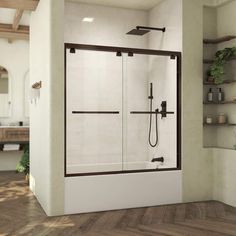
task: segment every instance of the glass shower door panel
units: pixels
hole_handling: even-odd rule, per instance
[[[123,107],[123,135],[123,170],[129,170],[144,169],[144,164],[148,155],[147,134],[148,116],[146,115],[135,115],[130,113],[133,111],[147,111],[148,109],[147,93],[148,85],[148,56],[134,54],[134,56],[132,57],[125,56],[123,66],[124,70],[123,79],[124,100]]]
[[[124,85],[125,93],[124,100],[126,100],[124,107],[124,114],[125,126],[123,131],[124,135],[124,152],[123,157],[125,170],[144,170],[166,168],[176,168],[177,164],[177,78],[177,68],[176,59],[172,59],[168,56],[144,55],[139,55],[135,54],[134,57],[126,57],[124,60]],[[168,114],[166,118],[162,118],[160,114],[147,114],[151,111],[155,113],[155,109],[162,110],[161,103],[167,101],[167,110],[175,114]],[[153,162],[157,158],[163,158],[164,162],[157,161]],[[157,123],[157,133],[156,130],[156,121]]]
[[[67,173],[80,173],[103,172],[118,171],[122,170],[122,79],[122,61],[121,57],[116,57],[116,53],[77,50],[75,55],[67,52]]]

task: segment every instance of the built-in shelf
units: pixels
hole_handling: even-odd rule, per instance
[[[203,63],[206,64],[211,64],[215,61],[212,59],[203,59]]]
[[[6,142],[0,142],[0,152],[15,152],[22,151],[24,150],[24,146],[29,144],[29,142],[10,142],[4,143]],[[5,143],[6,144],[18,144],[20,145],[18,150],[9,150],[3,151]]]
[[[208,105],[221,105],[232,104],[236,104],[236,101],[224,101],[219,103],[215,102],[203,102],[203,104]]]
[[[206,85],[219,86],[223,84],[229,84],[236,83],[236,80],[224,80],[223,83],[219,84],[217,84],[214,82],[210,82],[204,81],[203,84]]]
[[[210,148],[221,149],[228,150],[232,150],[236,151],[236,149],[232,148],[229,148],[217,146],[204,146],[204,148]]]
[[[224,126],[222,127],[227,126],[236,126],[236,124],[231,124],[227,123],[221,124],[217,123],[213,123],[209,124],[210,123],[205,123],[202,125],[207,126]]]
[[[205,122],[203,123],[204,129],[208,131],[205,137],[203,137],[207,140],[212,136],[208,137],[208,132],[212,132],[216,129],[220,131],[226,130],[227,131],[231,132],[231,131],[235,126],[236,128],[236,124],[226,123],[225,124],[213,123],[209,124]],[[236,35],[225,35],[225,36],[217,38],[204,38],[203,40],[203,44],[205,44],[204,51],[208,45],[214,47],[211,49],[217,49],[217,44],[227,42],[232,40],[236,40]],[[221,144],[223,146],[218,146],[217,142],[212,142],[213,145],[209,145],[203,144],[204,148],[211,149],[227,150],[236,152],[234,145],[225,145],[226,147],[222,147],[225,146]],[[206,86],[218,86],[227,85],[224,89],[228,88],[228,84],[235,86],[234,84],[236,84],[236,80],[232,79],[228,79],[219,84],[216,84],[213,80],[212,82],[204,81],[203,80],[203,85]],[[204,106],[205,105],[221,105],[236,104],[236,100],[234,100],[233,101],[234,97],[231,97],[232,100],[226,100],[226,101],[219,102],[215,101],[213,102],[203,101]],[[214,64],[215,58],[216,57],[210,57],[208,54],[208,58],[203,58],[204,69],[208,69]],[[236,57],[231,57],[231,58],[227,60],[227,63],[231,65],[232,64],[233,66],[236,60]],[[205,107],[206,110],[211,108],[209,107]],[[218,135],[217,133],[216,137],[216,139]],[[232,41],[232,42],[236,42],[236,41]],[[232,109],[234,108],[233,106]],[[225,137],[220,137],[223,138]]]
[[[226,36],[214,39],[203,39],[203,43],[206,44],[217,44],[229,41],[235,39],[236,39],[236,36],[234,35],[228,35]]]
[[[203,63],[206,64],[213,64],[214,60],[212,59],[203,59]],[[236,60],[236,57],[231,57],[233,58],[228,59],[228,61],[232,61]]]

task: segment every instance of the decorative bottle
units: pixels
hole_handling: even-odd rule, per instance
[[[221,88],[219,88],[218,91],[218,102],[222,102],[224,99],[224,95]]]
[[[208,92],[207,97],[208,102],[213,102],[213,95],[212,88],[210,88]]]

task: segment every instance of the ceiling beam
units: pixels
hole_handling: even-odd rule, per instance
[[[0,0],[0,8],[7,8],[23,10],[35,11],[39,2],[39,0]]]
[[[9,40],[17,40],[15,39],[22,40],[29,40],[29,26],[23,26],[19,25],[17,30],[13,30],[11,24],[0,24],[0,38],[5,38]]]
[[[22,17],[24,11],[19,9],[17,10],[16,10],[13,22],[12,29],[16,31],[17,29],[18,31],[20,21]]]
[[[18,30],[20,21],[23,15],[24,11],[24,10],[17,9],[14,16],[12,27],[13,30],[16,31]],[[8,42],[11,43],[12,43],[12,39],[8,39]]]

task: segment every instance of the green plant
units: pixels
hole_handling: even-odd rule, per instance
[[[216,84],[220,84],[223,83],[224,79],[223,80],[224,70],[224,66],[228,60],[235,56],[236,56],[236,47],[231,47],[233,48],[226,48],[222,50],[217,51],[212,65],[211,66],[209,72],[208,70],[208,75],[211,76]]]
[[[29,166],[30,168],[29,159],[29,145],[25,145],[24,148],[24,152],[20,161],[16,168],[17,172],[24,173],[25,175],[29,174]]]

